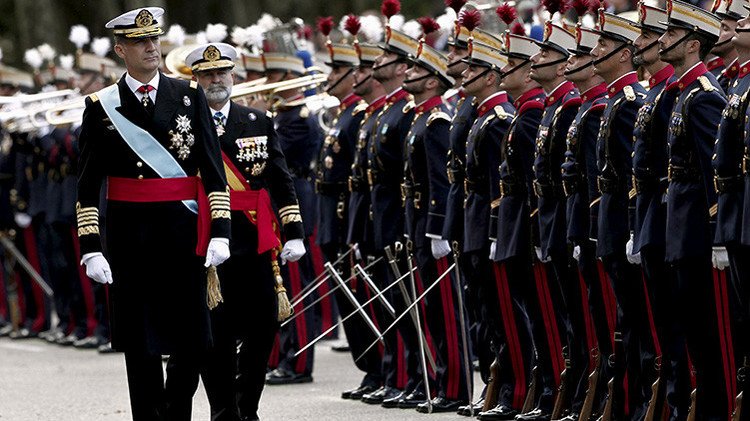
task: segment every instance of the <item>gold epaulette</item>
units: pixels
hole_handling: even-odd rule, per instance
[[[707,92],[711,92],[715,90],[716,89],[710,82],[708,78],[704,75],[698,77],[698,80],[703,90]]]
[[[446,121],[449,122],[451,121],[450,117],[447,113],[440,111],[433,111],[430,115],[427,120],[426,125],[429,126],[435,121],[441,119]]]
[[[503,120],[510,118],[514,117],[513,116],[512,114],[506,112],[504,108],[500,105],[498,105],[494,107],[494,111],[497,117]]]
[[[265,115],[270,119],[273,119],[274,115],[271,111],[266,111]]]
[[[366,110],[368,106],[368,104],[364,101],[360,101],[353,111],[352,114],[352,115],[356,115]]]
[[[95,103],[99,101],[99,98],[97,94],[95,93],[93,93],[88,96],[89,100],[93,103]]]
[[[197,89],[198,86],[198,82],[195,80],[191,80],[190,83],[190,87],[193,89]]]
[[[625,96],[625,98],[629,101],[634,101],[636,98],[635,92],[632,86],[628,85],[623,88],[623,92]]]
[[[408,102],[407,103],[403,108],[402,111],[405,114],[409,112],[417,106],[413,100]]]

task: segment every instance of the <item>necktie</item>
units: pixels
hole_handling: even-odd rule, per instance
[[[216,112],[213,117],[215,123],[217,134],[218,136],[222,136],[224,134],[225,128],[225,123],[226,117],[220,112]]]
[[[150,97],[149,93],[156,89],[150,85],[143,85],[137,89],[138,93],[142,94],[142,98],[141,101],[144,107],[150,115],[153,110],[154,104]]]

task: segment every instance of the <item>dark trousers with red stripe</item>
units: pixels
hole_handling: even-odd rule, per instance
[[[588,300],[595,336],[594,341],[595,347],[590,349],[590,358],[599,359],[599,373],[593,408],[593,412],[600,413],[603,409],[606,402],[607,381],[611,378],[612,374],[607,359],[613,352],[613,341],[617,317],[617,304],[611,284],[602,264],[595,256],[595,244],[591,241],[586,241],[580,244],[581,252],[578,264],[578,271],[588,288]]]
[[[492,262],[483,293],[485,311],[483,313],[492,328],[492,338],[493,346],[499,362],[499,389],[498,404],[521,411],[527,392],[527,387],[531,380],[534,350],[528,315],[529,296],[533,301],[533,279],[530,269],[530,258],[526,256],[511,258],[501,262]]]
[[[480,377],[486,385],[490,379],[490,366],[495,358],[493,341],[497,341],[499,348],[502,344],[504,336],[500,334],[499,307],[496,294],[490,294],[489,290],[494,292],[494,279],[491,266],[491,262],[488,258],[489,248],[471,252],[467,252],[461,255],[459,260],[462,266],[468,296],[467,305],[469,311],[473,313],[476,326],[474,339],[472,345],[479,363]]]
[[[736,366],[740,368],[746,365],[744,360],[748,360],[747,366],[750,364],[750,247],[732,243],[726,246],[730,263],[729,270],[731,277],[729,292],[730,312],[733,321],[734,343]],[[738,376],[738,391],[749,391],[743,395],[750,393],[750,376],[746,374],[749,368],[744,368],[742,376]],[[742,413],[742,420],[750,419],[750,410],[745,409]]]
[[[463,292],[456,289],[455,269],[451,269],[448,275],[442,278],[437,286],[426,295],[426,321],[434,347],[436,359],[436,387],[433,393],[437,396],[444,397],[450,400],[469,401],[464,362],[464,351],[462,347],[461,328],[459,321],[460,313],[463,309],[459,308],[457,294]],[[414,251],[424,288],[429,288],[438,277],[445,273],[450,265],[449,258],[434,259],[429,247],[422,247]]]
[[[664,350],[670,354],[671,376],[677,376],[678,389],[670,402],[670,407],[674,408],[670,420],[685,420],[689,403],[690,383],[683,373],[688,361],[687,351],[695,369],[697,386],[697,402],[696,420],[715,421],[729,419],[732,405],[735,373],[731,371],[732,360],[727,354],[730,349],[726,342],[730,340],[725,302],[726,290],[721,274],[712,274],[710,250],[706,250],[704,255],[694,256],[671,262],[671,300],[675,303],[676,311],[668,320],[670,335],[665,339]]]
[[[643,389],[650,387],[649,379],[653,379],[653,363],[655,354],[649,322],[647,301],[644,295],[644,285],[641,271],[639,267],[628,262],[624,252],[603,256],[602,260],[616,296],[618,305],[617,329],[622,339],[623,356],[614,349],[614,357],[610,358],[610,362],[613,366],[614,389],[613,404],[614,412],[619,419],[628,416],[632,419],[641,419],[645,414],[647,402]],[[644,377],[642,355],[647,355],[650,376]]]
[[[19,266],[17,270],[21,279],[21,289],[25,306],[25,327],[34,333],[38,333],[49,328],[50,314],[48,299],[39,285]],[[43,247],[47,238],[46,227],[42,222],[41,217],[37,217],[29,227],[25,228],[17,239],[20,243],[19,247],[33,268],[44,278],[49,279],[46,264]]]
[[[313,311],[306,311],[289,324],[281,328],[279,336],[279,360],[278,367],[300,375],[311,375],[313,370],[314,354],[314,347],[309,348],[297,357],[293,356],[314,337],[319,330],[317,314]],[[315,274],[312,258],[308,252],[298,262],[289,262],[281,267],[284,284],[290,297],[296,296],[309,284],[314,280]],[[300,312],[314,300],[313,293],[294,308],[294,312]],[[309,242],[305,240],[306,249],[309,249]]]

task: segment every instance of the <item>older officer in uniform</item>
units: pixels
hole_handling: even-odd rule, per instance
[[[661,59],[674,67],[678,80],[672,83],[667,89],[678,89],[677,96],[670,118],[668,141],[668,168],[666,261],[671,265],[670,290],[676,308],[669,319],[667,331],[671,333],[664,345],[668,350],[673,376],[680,376],[679,368],[684,370],[688,352],[696,373],[697,390],[692,408],[694,419],[709,420],[727,419],[731,413],[734,373],[729,371],[729,334],[721,301],[721,282],[712,281],[710,209],[717,199],[713,184],[710,159],[722,111],[727,103],[719,84],[702,62],[718,38],[720,30],[719,18],[705,10],[677,0],[670,0],[668,4],[668,31],[659,39]],[[678,377],[674,403],[674,413],[684,416],[688,409],[689,383]]]
[[[207,297],[206,267],[219,264],[229,257],[230,218],[229,199],[219,146],[203,92],[196,82],[189,84],[164,77],[158,70],[160,59],[159,35],[163,32],[158,22],[163,13],[162,8],[144,8],[125,13],[106,24],[115,34],[115,51],[125,62],[127,72],[118,83],[88,97],[79,140],[81,149],[79,170],[77,216],[82,258],[89,276],[96,281],[110,284],[113,347],[125,353],[133,416],[134,420],[189,419],[193,393],[192,380],[197,373],[202,356],[212,343]],[[106,245],[102,248],[99,223],[99,191],[106,180],[108,189]],[[161,354],[170,354],[165,392]]]
[[[635,192],[635,207],[631,238],[626,246],[629,262],[642,265],[644,289],[647,295],[642,305],[651,314],[650,334],[644,334],[642,338],[648,345],[641,348],[642,380],[638,385],[649,402],[649,420],[661,412],[664,401],[665,383],[658,378],[665,359],[661,346],[661,340],[664,336],[665,318],[671,307],[668,285],[664,280],[668,277],[664,256],[666,210],[663,199],[665,194],[667,170],[667,148],[666,141],[669,118],[675,97],[675,90],[666,91],[667,84],[673,80],[674,71],[672,66],[659,59],[658,38],[668,29],[664,23],[667,17],[666,10],[639,3],[639,21],[635,26],[641,30],[634,44],[638,50],[634,57],[635,64],[643,66],[649,73],[649,89],[642,106],[638,113],[634,132],[633,171],[633,188]],[[669,385],[668,389],[673,390],[674,385]]]
[[[224,167],[230,188],[230,204],[233,219],[232,230],[231,257],[218,270],[224,301],[211,313],[214,345],[202,373],[214,420],[257,419],[258,402],[264,385],[266,366],[278,327],[276,297],[281,287],[275,284],[278,267],[276,260],[279,243],[277,232],[279,227],[273,215],[271,200],[281,208],[297,205],[296,193],[269,114],[242,106],[230,100],[233,83],[232,71],[237,54],[233,46],[221,43],[197,46],[187,57],[186,61],[205,93],[222,150]],[[282,252],[289,261],[297,261],[304,253],[302,221],[296,212],[297,218],[287,218],[281,228],[287,241]]]
[[[535,354],[531,336],[531,317],[541,321],[531,270],[531,208],[535,206],[532,186],[535,139],[543,113],[545,94],[539,84],[530,78],[531,58],[541,50],[532,38],[506,33],[501,53],[508,63],[501,69],[503,77],[501,86],[514,101],[515,114],[500,144],[499,195],[492,198],[491,221],[496,217],[497,228],[490,227],[490,266],[486,275],[489,293],[482,293],[482,313],[491,330],[490,334],[499,367],[496,383],[499,391],[498,396],[488,396],[496,405],[484,405],[489,409],[479,414],[481,420],[513,420],[524,408],[528,385],[532,383],[531,372]],[[482,262],[477,256],[474,261]]]
[[[421,280],[426,288],[448,269],[449,264],[447,256],[451,251],[449,242],[441,238],[445,214],[445,207],[449,184],[447,176],[445,159],[449,146],[450,112],[441,95],[455,82],[447,73],[447,57],[424,43],[423,37],[414,53],[413,66],[407,73],[404,88],[415,97],[415,114],[405,145],[405,170],[403,187],[405,202],[405,223],[408,240],[413,246],[413,252]],[[459,406],[468,404],[469,399],[466,382],[466,375],[460,336],[462,332],[459,323],[459,311],[465,310],[458,307],[457,291],[451,274],[440,281],[440,285],[431,291],[426,297],[425,316],[435,348],[436,362],[435,398],[416,407],[418,412],[455,412]]]
[[[611,351],[611,334],[607,321],[607,301],[602,293],[602,285],[594,253],[595,243],[590,239],[592,203],[599,196],[596,186],[596,178],[599,174],[596,165],[596,142],[600,121],[605,105],[606,85],[603,79],[594,72],[591,51],[599,38],[595,31],[578,25],[576,29],[576,48],[569,50],[570,55],[565,71],[565,78],[575,84],[580,93],[581,105],[567,133],[565,159],[561,167],[561,178],[566,198],[567,240],[574,249],[573,256],[577,261],[578,275],[570,281],[577,284],[582,298],[581,310],[571,309],[570,318],[580,317],[583,323],[578,340],[569,344],[571,357],[578,355],[580,359],[577,365],[578,370],[569,373],[568,387],[572,389],[568,394],[570,413],[561,420],[570,421],[585,419],[600,406],[602,382],[598,382],[601,364],[599,356],[604,352],[607,356]],[[597,379],[596,387],[588,381],[590,375]],[[583,408],[587,398],[590,407]]]
[[[417,41],[392,28],[388,28],[382,54],[377,58],[373,67],[373,77],[384,86],[387,93],[385,106],[377,118],[367,145],[368,157],[368,178],[371,196],[371,218],[373,222],[373,245],[379,256],[387,246],[392,249],[403,233],[403,221],[404,215],[400,193],[400,184],[403,180],[403,146],[414,115],[413,107],[406,107],[410,100],[408,92],[402,88],[408,66],[408,55],[417,49]],[[425,400],[418,360],[420,349],[415,328],[411,320],[403,319],[397,328],[404,344],[400,346],[396,332],[385,336],[385,350],[383,369],[386,380],[384,386],[373,393],[364,395],[362,399],[364,403],[377,404],[392,408],[398,407],[399,401],[406,400],[412,408]],[[385,262],[377,266],[375,279],[384,280],[383,287],[397,279]],[[397,290],[388,296],[398,313],[406,308],[405,298]],[[407,371],[405,381],[398,381],[395,374],[403,370]],[[398,355],[402,349],[404,354]]]
[[[373,71],[372,67],[381,50],[376,45],[361,43],[357,47],[358,63],[354,75],[354,93],[364,99],[368,103],[358,129],[351,174],[348,181],[350,196],[348,210],[348,226],[346,243],[359,251],[359,257],[353,256],[357,260],[361,260],[363,264],[376,254],[372,244],[373,226],[369,215],[370,209],[370,194],[367,182],[367,143],[372,135],[377,116],[384,106],[386,94],[382,84],[372,77]],[[373,348],[356,362],[357,366],[367,373],[358,387],[342,392],[342,398],[360,400],[364,394],[371,393],[383,385],[388,377],[384,371],[382,352],[379,348]],[[346,332],[353,356],[359,357],[364,349],[357,346],[366,346],[375,339],[361,318],[355,317],[346,322],[351,326]],[[363,285],[358,283],[355,294],[360,303],[368,300],[373,294]],[[368,309],[381,326],[385,325],[385,320],[378,303],[372,303]]]
[[[627,19],[607,13],[600,9],[599,16],[600,25],[598,45],[592,50],[595,71],[608,83],[608,99],[598,136],[597,147],[598,166],[601,173],[597,181],[601,195],[598,218],[597,255],[602,261],[615,293],[619,307],[613,354],[606,357],[613,369],[612,386],[609,398],[616,417],[620,418],[626,416],[626,408],[630,409],[630,417],[643,417],[643,394],[629,385],[639,383],[640,354],[641,338],[648,326],[641,316],[644,308],[641,304],[643,291],[637,267],[628,262],[626,255],[626,244],[629,238],[629,197],[632,169],[632,131],[638,111],[643,104],[645,91],[639,83],[632,61],[634,50],[633,42],[641,33]],[[628,386],[622,384],[627,366],[628,372]],[[625,395],[630,399],[627,405],[624,401]],[[629,393],[625,393],[624,386],[629,388]]]
[[[301,217],[304,229],[306,249],[309,236],[313,236],[316,214],[316,199],[313,188],[312,175],[312,167],[317,153],[320,149],[320,131],[316,120],[305,104],[304,95],[297,90],[286,90],[278,93],[278,97],[272,100],[274,126],[292,178],[300,205],[292,205],[279,208],[278,212],[283,224]],[[271,385],[312,382],[314,349],[310,348],[295,358],[296,351],[306,345],[317,329],[317,322],[314,314],[306,312],[295,319],[293,323],[281,329],[279,344],[279,365],[267,375],[266,382]],[[292,79],[302,76],[306,71],[303,60],[295,56],[281,53],[265,53],[264,58],[269,83]],[[285,286],[292,296],[298,295],[304,287],[314,279],[315,273],[311,257],[308,253],[304,258],[283,267],[282,272],[285,282]],[[312,295],[298,307],[307,306],[312,302]]]

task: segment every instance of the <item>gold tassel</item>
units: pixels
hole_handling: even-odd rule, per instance
[[[293,309],[286,293],[286,289],[284,288],[279,265],[276,259],[271,258],[271,263],[276,283],[275,290],[277,294],[278,308],[278,315],[277,319],[280,323],[290,317],[293,313]]]
[[[210,310],[212,310],[218,306],[218,304],[223,302],[223,298],[221,292],[220,286],[220,282],[218,277],[217,270],[216,266],[210,266],[207,271],[207,303]]]

